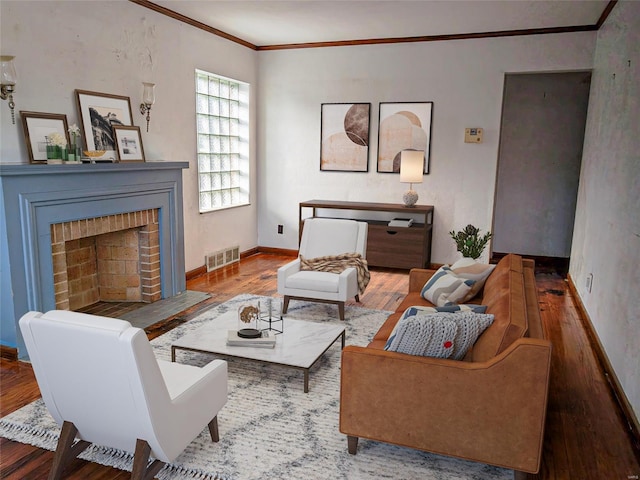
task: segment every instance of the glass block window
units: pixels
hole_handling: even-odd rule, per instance
[[[249,85],[241,82],[196,69],[196,97],[197,143],[199,190],[199,209],[201,213],[241,205],[249,204]]]

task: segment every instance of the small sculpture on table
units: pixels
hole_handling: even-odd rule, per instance
[[[263,334],[259,328],[259,303],[258,306],[250,304],[248,305],[241,305],[238,309],[238,336],[244,338],[257,338]]]

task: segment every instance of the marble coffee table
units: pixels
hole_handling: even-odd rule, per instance
[[[304,392],[309,393],[309,370],[332,345],[337,339],[341,337],[341,348],[345,347],[345,326],[328,323],[318,323],[293,319],[287,316],[284,320],[283,333],[276,335],[276,344],[274,348],[231,346],[226,345],[228,330],[237,330],[237,311],[230,311],[216,318],[174,342],[171,347],[171,360],[175,362],[177,350],[185,350],[238,358],[280,365],[303,370],[304,374]]]

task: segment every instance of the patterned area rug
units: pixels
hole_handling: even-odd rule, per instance
[[[303,392],[303,372],[294,369],[229,358],[229,391],[228,402],[218,415],[221,442],[212,444],[206,428],[172,464],[166,466],[156,477],[160,479],[250,480],[338,479],[469,480],[512,479],[513,471],[361,439],[356,456],[348,454],[346,436],[338,431],[339,414],[340,343],[338,340],[311,370],[309,394]],[[36,401],[0,420],[0,436],[54,451],[60,428],[49,415],[41,401]],[[388,316],[389,312],[346,306],[347,344],[365,345]],[[157,357],[169,360],[171,342],[193,329],[248,300],[259,298],[251,295],[241,295],[225,303],[212,308],[191,321],[151,341]],[[336,306],[292,301],[288,316],[303,320],[338,323]],[[132,456],[124,452],[92,446],[80,456],[91,461],[127,470],[131,470]],[[195,365],[204,365],[214,356],[180,351],[178,361]]]

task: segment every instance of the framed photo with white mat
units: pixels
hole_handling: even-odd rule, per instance
[[[116,143],[113,130],[113,126],[132,126],[132,112],[129,97],[82,90],[75,90],[77,100],[77,104],[87,151],[105,151],[98,159],[117,159]]]
[[[144,152],[141,137],[140,128],[136,126],[114,126],[113,129],[114,138],[116,143],[116,149],[119,162],[144,162],[145,160]]]

